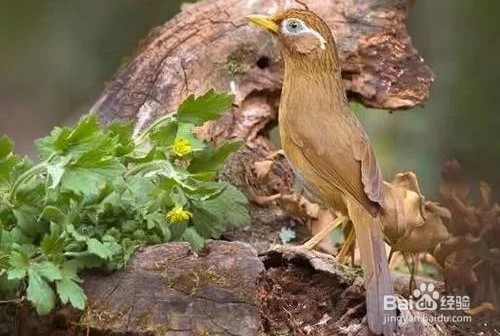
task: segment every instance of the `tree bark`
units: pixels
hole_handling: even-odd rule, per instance
[[[403,109],[421,105],[428,97],[430,84],[433,79],[432,73],[412,45],[405,26],[410,0],[305,0],[301,1],[279,0],[208,0],[193,4],[184,5],[180,14],[162,26],[154,29],[142,43],[137,52],[116,74],[94,107],[104,121],[117,119],[138,120],[140,128],[146,122],[174,110],[183,99],[191,93],[200,94],[210,88],[236,92],[236,107],[231,114],[240,118],[236,119],[232,136],[247,138],[248,132],[249,111],[254,107],[263,113],[260,117],[261,122],[254,128],[252,134],[263,128],[274,113],[281,86],[281,62],[275,41],[268,34],[249,25],[243,15],[253,13],[273,13],[286,7],[308,8],[322,16],[332,29],[337,41],[346,86],[351,96],[369,106],[387,109]],[[268,114],[264,106],[257,107],[250,103],[252,97],[264,94],[274,99],[267,103]]]

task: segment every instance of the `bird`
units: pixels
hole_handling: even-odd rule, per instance
[[[245,16],[252,23],[269,32],[277,39],[284,65],[283,82],[278,121],[282,148],[297,177],[326,207],[343,214],[328,227],[310,240],[314,243],[320,241],[330,230],[348,217],[354,225],[365,281],[368,328],[375,334],[393,335],[396,329],[396,311],[384,309],[384,296],[395,295],[387,261],[382,230],[382,215],[384,208],[383,180],[381,171],[367,135],[357,118],[351,111],[343,83],[338,52],[334,36],[325,21],[312,11],[300,9],[289,9],[272,15],[260,15],[256,14]]]

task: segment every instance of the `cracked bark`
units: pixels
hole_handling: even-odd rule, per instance
[[[190,93],[202,93],[212,87],[222,90],[230,90],[231,82],[236,86],[237,103],[239,107],[251,93],[262,91],[279,92],[281,83],[281,61],[275,43],[268,34],[249,26],[243,16],[250,13],[270,13],[290,5],[302,8],[306,7],[320,14],[331,27],[337,39],[345,82],[350,94],[370,106],[388,109],[399,109],[410,108],[421,104],[427,99],[433,75],[411,44],[405,25],[408,7],[408,0],[376,0],[364,1],[356,0],[330,1],[310,0],[306,1],[258,0],[249,1],[237,0],[209,0],[194,4],[184,4],[182,13],[164,25],[153,30],[141,45],[128,64],[124,65],[107,87],[94,107],[104,121],[117,118],[146,122],[174,109]],[[263,56],[270,61],[264,69],[256,64]],[[242,111],[237,108],[232,113],[237,113]]]
[[[255,295],[257,278],[264,268],[255,251],[249,246],[241,243],[211,242],[198,254],[192,252],[186,243],[176,243],[144,248],[136,254],[125,270],[108,275],[96,274],[85,276],[85,289],[89,299],[88,306],[79,323],[95,332],[120,335],[183,335],[190,336],[212,334],[232,336],[256,335],[261,327]]]

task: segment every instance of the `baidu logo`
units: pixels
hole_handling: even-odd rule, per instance
[[[412,297],[415,302],[415,309],[423,311],[427,310],[430,311],[434,311],[438,309],[438,304],[440,296],[432,283],[427,285],[426,283],[421,283],[419,287],[413,291]]]
[[[419,287],[415,289],[409,299],[399,298],[394,295],[384,296],[384,309],[389,311],[398,309],[403,310],[435,311],[438,310],[465,310],[470,308],[470,298],[467,296],[441,296],[433,284],[421,283]]]

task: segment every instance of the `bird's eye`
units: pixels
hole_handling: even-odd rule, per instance
[[[291,20],[287,22],[286,27],[287,31],[291,33],[296,33],[301,31],[302,29],[303,31],[303,25],[300,21],[296,20]]]

